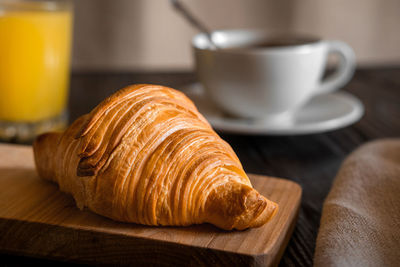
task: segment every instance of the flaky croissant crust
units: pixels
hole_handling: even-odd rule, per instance
[[[140,84],[126,87],[107,98],[88,114],[78,118],[64,133],[47,133],[38,137],[34,143],[35,160],[39,176],[58,183],[61,190],[72,194],[79,208],[87,207],[97,213],[115,220],[150,225],[188,225],[208,222],[227,230],[261,226],[277,212],[277,204],[261,196],[252,186],[232,148],[215,133],[207,121],[197,110],[193,103],[182,93],[173,89],[156,85]]]

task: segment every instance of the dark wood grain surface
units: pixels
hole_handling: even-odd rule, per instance
[[[253,136],[220,134],[222,138],[228,141],[236,152],[247,172],[286,178],[297,182],[303,187],[303,196],[298,221],[288,246],[281,261],[280,266],[312,266],[312,262],[323,202],[330,189],[332,183],[341,163],[348,154],[360,145],[368,141],[380,138],[400,136],[400,68],[371,68],[357,70],[353,79],[344,89],[358,97],[365,104],[365,115],[360,121],[349,127],[331,132],[319,134],[296,136]],[[173,87],[178,89],[196,80],[195,74],[189,73],[89,73],[74,73],[72,77],[69,109],[71,121],[89,111],[103,99],[123,86],[134,83],[154,83]],[[54,262],[2,254],[2,266],[12,266],[36,263],[49,265]]]

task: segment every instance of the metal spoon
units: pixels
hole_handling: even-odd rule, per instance
[[[207,27],[196,18],[193,15],[182,3],[177,0],[170,0],[170,2],[173,6],[190,24],[198,29],[205,34],[208,40],[211,47],[211,49],[218,49],[218,46],[213,42],[211,33]]]

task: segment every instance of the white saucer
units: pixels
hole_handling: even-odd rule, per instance
[[[293,123],[284,125],[272,125],[260,120],[255,120],[239,118],[234,118],[226,115],[214,105],[211,101],[206,98],[202,84],[196,83],[186,87],[182,90],[187,96],[193,100],[199,110],[216,130],[220,132],[244,134],[271,135],[293,135],[319,133],[334,130],[348,126],[356,122],[362,117],[364,110],[361,101],[351,94],[341,91],[333,93],[316,96],[294,114]]]

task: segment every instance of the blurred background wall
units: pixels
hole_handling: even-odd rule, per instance
[[[318,35],[324,38],[344,40],[354,48],[359,66],[392,65],[400,65],[400,0],[394,0],[251,0],[180,0],[212,29],[235,28],[262,28],[269,30],[304,32]],[[168,0],[75,0],[75,16],[73,60],[72,65],[74,70],[92,71],[179,70],[192,70],[191,39],[197,32],[172,9]]]

